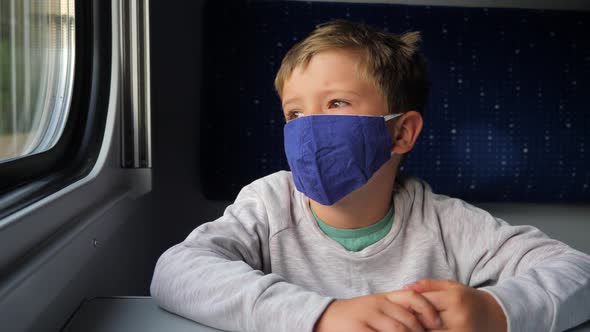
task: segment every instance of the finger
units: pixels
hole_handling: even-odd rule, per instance
[[[447,311],[445,312],[441,312],[441,319],[442,323],[441,327],[434,329],[429,329],[428,332],[441,332],[456,331],[457,329],[457,324],[454,320],[456,314],[452,312]]]
[[[427,298],[412,290],[402,291],[403,292],[398,291],[389,293],[385,293],[386,298],[391,302],[396,304],[401,305],[405,308],[413,310],[416,314],[416,316],[424,327],[428,329],[439,328],[439,316],[435,307]]]
[[[363,326],[359,331],[364,332],[379,332],[379,331],[374,329],[367,324],[368,325]]]
[[[420,293],[420,295],[424,297],[430,304],[434,306],[435,310],[440,313],[448,310],[452,307],[450,303],[451,301],[450,296],[448,291],[436,291],[434,292],[428,292]]]
[[[411,312],[399,305],[394,303],[390,303],[380,309],[386,315],[400,322],[407,327],[410,331],[415,332],[424,332],[424,328],[418,317]]]
[[[422,296],[426,297],[437,309],[441,322],[440,326],[434,329],[427,330],[430,332],[446,330],[451,330],[458,324],[457,320],[458,314],[455,309],[450,302],[448,292],[431,292],[427,293],[422,293]]]
[[[425,332],[423,331],[415,331],[411,330],[401,322],[381,312],[379,312],[372,317],[366,322],[369,326],[377,331],[382,332]]]
[[[438,313],[441,320],[440,322],[440,326],[439,326],[435,328],[428,328],[428,332],[443,331],[453,330],[458,326],[458,322],[456,320],[457,313],[453,311],[443,311]]]
[[[446,290],[457,287],[463,286],[463,284],[450,280],[423,279],[416,282],[410,286],[410,288],[420,293],[427,292]]]

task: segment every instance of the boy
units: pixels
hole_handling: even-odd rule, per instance
[[[397,173],[403,156],[413,148],[423,126],[420,111],[426,102],[429,86],[425,61],[416,48],[419,33],[408,33],[401,36],[377,31],[365,25],[335,20],[320,26],[285,55],[275,81],[287,122],[285,126],[285,150],[291,171],[272,174],[244,187],[220,219],[200,225],[185,240],[163,253],[156,266],[150,292],[163,308],[199,322],[229,331],[481,331],[561,331],[590,319],[590,257],[548,237],[531,226],[512,226],[461,200],[433,193],[429,185],[420,179]]]

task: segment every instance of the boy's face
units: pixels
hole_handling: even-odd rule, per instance
[[[362,115],[382,116],[387,114],[384,98],[374,84],[361,77],[358,67],[359,62],[358,55],[352,52],[344,50],[331,50],[314,55],[305,69],[300,66],[296,67],[291,75],[284,83],[282,99],[284,115],[287,121],[291,120],[303,115],[322,114],[339,114]]]

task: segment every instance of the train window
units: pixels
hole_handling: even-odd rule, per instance
[[[45,1],[29,0],[0,0],[0,163],[49,150],[57,143],[65,127],[71,101],[74,76],[75,44],[75,15],[74,0],[49,0]]]
[[[59,190],[89,174],[98,157],[105,132],[106,120],[109,107],[111,80],[111,7],[109,1],[65,0],[0,0],[0,219],[17,211]]]

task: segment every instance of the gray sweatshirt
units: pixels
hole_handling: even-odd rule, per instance
[[[590,318],[590,257],[546,235],[533,226],[513,226],[462,200],[434,193],[426,182],[415,177],[398,175],[394,189],[394,219],[392,228],[384,238],[358,252],[350,252],[321,231],[309,208],[309,199],[296,190],[290,172],[281,171],[255,181],[241,190],[236,199],[217,220],[199,225],[184,241],[168,249],[157,261],[151,287],[151,294],[164,309],[209,326],[230,331],[288,332],[295,331],[311,332],[316,321],[332,301],[401,289],[405,285],[424,278],[450,279],[491,293],[501,306],[508,318],[509,331],[561,331],[574,326]]]

